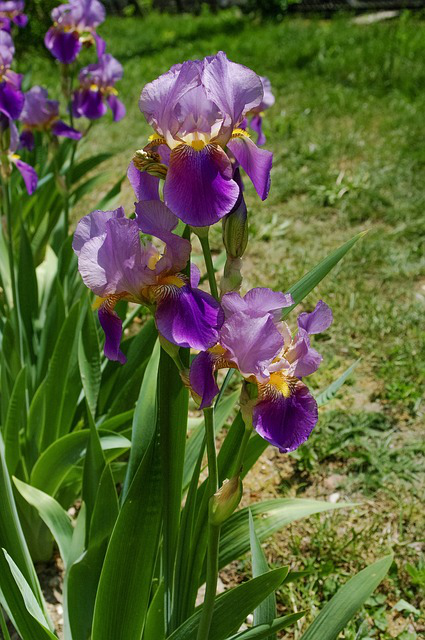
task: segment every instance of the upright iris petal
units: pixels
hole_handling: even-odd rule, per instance
[[[10,32],[11,22],[20,28],[27,26],[28,18],[24,13],[25,1],[23,0],[8,0],[0,2],[0,22],[1,26],[0,28]]]
[[[15,48],[10,34],[3,30],[0,30],[0,67],[1,71],[0,80],[0,112],[10,119],[15,120],[19,118],[24,104],[24,96],[21,90],[22,76],[14,72],[10,68],[13,58],[15,52]]]
[[[84,282],[101,300],[99,319],[106,335],[105,354],[108,358],[123,361],[123,355],[119,347],[122,329],[121,321],[113,309],[120,299],[145,305],[154,310],[158,330],[169,341],[179,346],[207,349],[217,342],[219,328],[223,321],[223,313],[217,301],[208,294],[192,286],[188,278],[181,273],[189,259],[191,247],[189,241],[173,233],[178,223],[176,216],[159,200],[138,202],[135,220],[127,219],[122,208],[108,212],[96,211],[85,217],[78,224],[74,237],[73,248],[78,257],[79,270]],[[158,238],[166,246],[161,254],[151,242],[140,242],[140,231]]]
[[[207,226],[213,224],[232,210],[238,199],[240,188],[233,176],[235,171],[232,163],[235,157],[248,174],[261,198],[267,197],[270,181],[272,153],[258,149],[244,131],[237,131],[247,112],[260,105],[263,98],[263,85],[259,76],[249,69],[228,59],[222,51],[216,55],[195,61],[188,61],[173,67],[166,73],[145,86],[141,94],[139,105],[148,122],[155,129],[157,145],[167,145],[171,152],[165,164],[169,167],[165,177],[164,201],[184,222],[193,226]],[[226,152],[226,146],[233,152],[229,156]],[[139,170],[144,171],[149,169],[140,165]],[[151,150],[152,142],[144,149]]]
[[[214,375],[215,370],[231,367],[237,368],[246,381],[257,386],[257,399],[250,402],[253,426],[262,437],[282,451],[292,451],[308,438],[318,419],[317,404],[300,377],[313,371],[312,364],[317,353],[310,345],[308,336],[317,330],[327,328],[332,320],[330,309],[321,300],[312,314],[300,314],[298,334],[292,339],[289,327],[280,321],[282,309],[293,304],[292,296],[257,287],[242,297],[236,293],[229,293],[223,296],[222,302],[225,320],[220,330],[217,343],[214,347],[200,353],[193,361],[190,372],[190,383],[193,393],[200,398],[201,407],[210,406],[218,390]]]
[[[117,92],[115,88],[115,83],[122,78],[123,72],[122,65],[110,54],[103,54],[97,63],[89,65],[81,70],[79,77],[80,87],[75,91],[73,99],[73,112],[76,117],[84,116],[89,119],[95,120],[106,114],[108,105],[112,112],[114,121],[124,118],[125,113],[125,107],[121,101],[117,98]]]

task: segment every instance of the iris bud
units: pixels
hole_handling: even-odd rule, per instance
[[[224,268],[223,278],[221,279],[220,286],[220,292],[222,296],[226,293],[234,291],[239,291],[242,283],[242,276],[241,272],[242,262],[241,258],[232,258],[231,256],[227,256],[227,259]]]
[[[248,241],[248,232],[247,209],[242,192],[241,190],[238,201],[233,211],[223,218],[222,231],[223,242],[229,257],[236,258],[240,258],[244,254]]]
[[[238,506],[242,496],[242,482],[239,475],[224,481],[222,487],[211,497],[209,505],[209,521],[211,525],[219,526],[229,518]]]
[[[165,179],[167,172],[167,166],[161,162],[160,155],[154,152],[141,149],[136,151],[133,160],[134,165],[140,172],[144,172],[144,171],[153,176],[161,179]]]
[[[258,396],[258,387],[255,385],[246,381],[244,381],[242,385],[239,403],[240,405],[241,414],[245,424],[245,427],[252,429],[252,415],[254,406],[257,402]]]

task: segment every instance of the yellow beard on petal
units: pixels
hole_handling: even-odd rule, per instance
[[[186,285],[185,284],[184,280],[180,277],[177,275],[170,275],[159,279],[158,284],[159,286],[164,285],[173,285],[179,287],[177,288],[181,288]]]
[[[282,394],[285,398],[289,398],[291,395],[291,390],[289,385],[283,372],[279,371],[278,372],[274,372],[270,374],[269,384]]]

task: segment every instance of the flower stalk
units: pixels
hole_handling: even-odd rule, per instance
[[[204,235],[200,234],[199,238],[203,252],[207,273],[211,294],[216,300],[219,300],[218,290],[215,275],[215,271],[212,259],[211,251],[209,243],[209,239],[208,234]]]

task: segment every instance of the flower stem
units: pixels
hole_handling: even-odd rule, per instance
[[[219,550],[220,526],[208,523],[208,532],[207,565],[206,585],[206,589],[197,636],[197,640],[207,640],[209,635],[216,595],[218,575],[218,556]],[[204,409],[204,414],[209,475],[208,482],[208,491],[209,499],[211,499],[218,489],[218,473],[217,458],[215,444],[214,419],[214,411],[212,407]]]
[[[6,623],[1,605],[0,606],[0,630],[2,631],[4,638],[4,640],[10,640],[10,635],[8,631]]]
[[[250,437],[252,433],[252,428],[245,426],[245,429],[241,444],[239,448],[236,460],[233,467],[233,471],[231,475],[234,476],[238,475],[242,469],[246,450]]]
[[[211,252],[209,242],[208,235],[205,236],[199,235],[199,239],[202,247],[210,288],[211,293],[216,300],[219,300],[218,290],[215,276],[215,272],[212,260]]]

